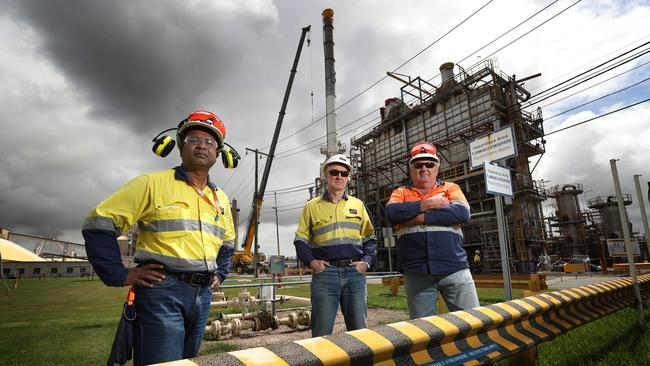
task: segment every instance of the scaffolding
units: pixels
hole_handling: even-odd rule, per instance
[[[497,271],[501,269],[494,197],[486,193],[483,168],[471,169],[468,145],[475,138],[493,131],[496,126],[505,127],[512,126],[515,133],[518,155],[506,160],[506,167],[512,170],[514,198],[505,202],[510,256],[513,261],[512,268],[518,271],[534,271],[535,260],[543,248],[546,236],[541,203],[546,197],[544,191],[531,176],[528,158],[545,153],[543,122],[541,109],[531,112],[521,110],[521,104],[531,96],[517,81],[514,75],[508,76],[500,72],[494,60],[488,59],[467,70],[458,66],[459,72],[454,75],[453,64],[448,63],[441,65],[442,81],[438,88],[418,78],[410,79],[401,89],[401,98],[390,98],[381,110],[382,121],[378,124],[351,139],[351,156],[355,173],[350,183],[350,192],[365,202],[373,218],[379,243],[377,265],[379,270],[388,269],[388,248],[384,247],[383,229],[391,226],[386,217],[384,207],[393,189],[408,184],[408,148],[418,142],[429,141],[436,145],[441,161],[438,177],[459,184],[471,205],[472,220],[463,227],[466,251],[482,250],[484,270]],[[413,98],[412,102],[405,98]]]

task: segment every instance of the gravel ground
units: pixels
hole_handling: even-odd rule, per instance
[[[276,330],[269,329],[264,331],[256,332],[247,331],[239,337],[230,339],[220,340],[219,342],[236,345],[240,349],[264,346],[274,343],[280,343],[303,339],[311,337],[310,329],[302,327],[295,329],[291,329],[287,327],[282,327]],[[408,311],[377,308],[375,309],[368,309],[368,327],[402,321],[408,319]],[[346,331],[343,316],[338,312],[334,327],[334,333],[342,332]],[[206,341],[205,339],[202,343],[202,348],[212,348],[216,341]]]

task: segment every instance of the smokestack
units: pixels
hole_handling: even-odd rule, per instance
[[[446,84],[452,80],[454,79],[454,74],[453,69],[455,64],[451,62],[447,62],[442,64],[439,68],[439,69],[441,73],[442,83],[441,81],[441,86]]]
[[[338,153],[336,128],[335,99],[335,75],[336,75],[334,66],[335,62],[334,55],[333,26],[333,9],[327,8],[322,12],[323,26],[323,43],[324,47],[326,102],[326,120],[327,142],[326,151],[321,151],[328,157]]]

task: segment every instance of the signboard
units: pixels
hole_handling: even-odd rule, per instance
[[[484,170],[486,186],[486,191],[491,194],[512,197],[513,193],[510,173],[509,169],[490,164],[486,162],[484,164]]]
[[[490,162],[502,159],[513,157],[517,155],[513,128],[510,126],[484,136],[471,141],[469,145],[470,159],[472,170],[482,166],[484,162]]]
[[[607,239],[607,244],[610,257],[627,257],[627,253],[625,248],[624,239]],[[633,252],[633,256],[640,256],[641,254],[638,239],[631,239],[630,242]]]

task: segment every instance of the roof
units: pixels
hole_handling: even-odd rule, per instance
[[[46,260],[42,258],[28,250],[22,247],[17,244],[5,239],[0,239],[0,256],[3,261],[30,262],[45,262]]]

